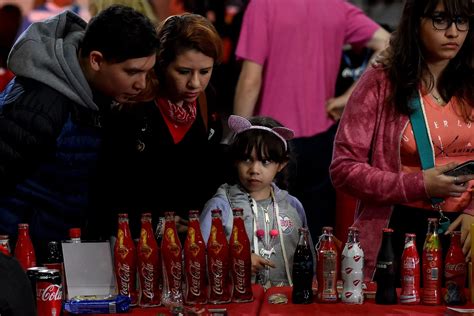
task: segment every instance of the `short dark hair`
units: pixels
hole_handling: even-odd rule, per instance
[[[120,5],[114,5],[107,8],[91,19],[87,27],[81,46],[81,57],[86,57],[94,50],[101,52],[106,60],[110,62],[122,62],[128,59],[139,58],[150,56],[155,54],[158,43],[156,29],[152,22],[144,15],[129,7]]]

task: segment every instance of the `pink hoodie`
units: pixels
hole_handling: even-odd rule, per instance
[[[371,69],[365,72],[349,100],[344,111],[336,136],[332,163],[330,167],[331,178],[335,187],[359,199],[357,205],[354,225],[360,229],[360,240],[365,253],[365,264],[364,273],[366,281],[372,279],[374,274],[377,254],[381,244],[382,228],[388,226],[392,210],[394,205],[411,202],[428,198],[425,190],[422,172],[408,173],[401,173],[400,145],[402,134],[409,121],[409,116],[398,114],[393,107],[386,106],[384,101],[390,89],[390,85],[383,69]]]

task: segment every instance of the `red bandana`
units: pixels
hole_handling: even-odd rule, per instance
[[[189,103],[185,103],[181,106],[174,104],[167,99],[161,98],[157,98],[155,102],[161,113],[174,140],[175,144],[180,142],[183,138],[194,122],[196,118],[196,114],[197,110],[196,101]]]

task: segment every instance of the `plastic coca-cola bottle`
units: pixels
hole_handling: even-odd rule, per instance
[[[362,304],[364,300],[362,285],[363,281],[364,254],[359,241],[359,230],[355,227],[349,227],[348,238],[343,250],[341,260],[341,275],[343,282],[343,290],[341,299],[343,303],[358,304]]]
[[[36,266],[36,257],[34,248],[30,238],[29,231],[29,225],[25,223],[19,223],[18,226],[18,237],[14,251],[14,255],[17,259],[25,271],[29,268]]]
[[[317,281],[318,283],[317,300],[322,303],[335,303],[338,301],[337,284],[337,279],[339,268],[339,253],[332,234],[333,228],[328,226],[322,228],[322,233],[317,248]]]
[[[187,236],[185,241],[184,248],[185,270],[186,282],[185,303],[190,304],[204,304],[207,302],[206,259],[206,247],[200,228],[199,215],[199,211],[195,210],[191,210],[189,213],[189,220]]]
[[[175,220],[174,212],[165,212],[165,224],[161,247],[163,266],[163,299],[166,304],[183,304],[183,295],[181,286],[183,278],[182,249],[181,243],[178,237]]]
[[[376,304],[397,304],[397,296],[395,283],[396,273],[396,261],[393,249],[392,240],[393,229],[389,228],[383,228],[382,244],[377,257],[376,269],[374,278],[377,283],[377,289],[375,298]]]
[[[114,248],[114,265],[119,294],[130,297],[132,306],[137,305],[138,297],[136,287],[136,272],[137,267],[136,262],[137,262],[135,245],[130,232],[128,214],[122,213],[118,215],[118,228],[117,237]]]
[[[161,276],[161,263],[158,244],[153,233],[152,224],[152,217],[151,213],[143,213],[141,217],[141,225],[140,238],[137,247],[137,253],[138,257],[137,262],[140,285],[140,299],[139,306],[144,307],[158,306],[161,302],[160,278]]]
[[[438,234],[438,218],[428,218],[428,228],[426,238],[424,244],[422,258],[423,291],[422,298],[422,303],[426,305],[437,305],[441,304],[441,284],[442,262],[442,252],[441,245]]]
[[[9,236],[7,235],[0,235],[0,252],[1,252],[8,256],[11,256],[11,250],[9,242]]]
[[[299,240],[294,255],[293,260],[292,279],[293,277],[292,300],[292,304],[310,304],[313,300],[312,283],[314,272],[314,262],[312,253],[310,248],[308,228],[302,227],[299,230]]]
[[[464,305],[466,302],[465,290],[466,270],[466,264],[461,246],[461,231],[454,231],[451,235],[451,242],[446,256],[444,272],[445,278],[445,285],[446,291],[444,298],[445,303],[449,305]]]
[[[231,273],[233,284],[232,302],[248,302],[253,300],[253,294],[251,284],[251,257],[250,242],[245,227],[243,217],[243,209],[239,208],[233,208],[233,226],[229,244],[231,256]]]
[[[411,233],[405,233],[405,244],[401,261],[401,286],[400,303],[403,304],[415,305],[420,303],[420,260],[416,245],[416,235]]]
[[[209,281],[208,302],[214,304],[224,304],[231,301],[231,292],[229,276],[230,276],[230,256],[229,247],[223,227],[222,220],[222,213],[220,209],[215,209],[211,211],[211,218],[212,218],[210,234],[208,239],[207,248],[208,275]]]

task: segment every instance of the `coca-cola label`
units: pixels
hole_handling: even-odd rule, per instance
[[[244,260],[238,259],[234,259],[234,263],[233,267],[235,278],[235,282],[234,286],[235,290],[239,293],[244,294],[246,293],[246,289],[245,282],[246,278],[245,268],[245,264]]]
[[[125,263],[122,263],[118,262],[118,266],[119,286],[119,291],[121,295],[127,296],[130,294],[129,291],[130,279],[131,275],[130,270],[131,270],[129,265]]]
[[[224,283],[223,267],[223,263],[221,260],[217,259],[211,259],[211,262],[210,269],[212,277],[212,281],[211,288],[214,293],[218,295],[222,295],[224,290],[224,286],[223,281]]]
[[[170,287],[173,294],[179,295],[181,291],[181,287],[182,267],[182,263],[178,262],[171,261],[171,269],[172,283]]]
[[[459,272],[464,273],[466,269],[466,264],[464,263],[446,263],[445,268],[446,271],[455,272]]]
[[[195,296],[200,296],[201,294],[201,273],[202,271],[200,263],[196,261],[190,261],[189,272],[189,273],[191,277],[190,292]]]
[[[51,301],[61,301],[62,299],[62,285],[50,284],[45,288],[39,290],[37,294],[38,299],[44,302]]]
[[[361,280],[357,280],[359,279],[355,280],[354,279],[353,284],[354,286],[358,286],[360,284]]]
[[[359,262],[359,260],[363,257],[361,256],[357,255],[353,257],[353,258],[355,262]]]
[[[153,264],[147,263],[142,263],[141,271],[142,281],[143,279],[142,290],[142,294],[146,297],[150,299],[153,299],[154,295],[154,289],[153,285],[154,283],[155,273]]]
[[[350,298],[353,294],[352,292],[345,292],[345,294],[344,294],[346,298]]]

